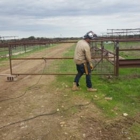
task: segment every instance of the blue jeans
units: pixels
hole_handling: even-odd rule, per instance
[[[76,63],[77,72],[78,72],[75,77],[74,82],[75,82],[78,87],[79,85],[79,81],[81,77],[85,72],[84,64],[77,65]],[[92,88],[91,75],[91,69],[89,63],[87,63],[88,74],[86,74],[86,85],[88,88]]]

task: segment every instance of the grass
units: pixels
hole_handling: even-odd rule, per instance
[[[129,78],[129,80],[125,78],[116,78],[108,79],[105,77],[96,76],[92,76],[92,82],[94,86],[94,87],[98,89],[98,92],[93,94],[94,93],[89,93],[86,91],[85,76],[83,76],[80,81],[80,86],[82,89],[81,91],[77,91],[72,93],[72,95],[81,96],[88,99],[88,100],[92,100],[96,105],[99,108],[105,113],[107,117],[114,118],[120,116],[122,116],[123,113],[126,113],[130,115],[128,116],[133,116],[138,113],[139,113],[140,103],[140,94],[139,96],[140,87],[139,82],[140,84],[140,78],[131,78],[131,81]],[[74,79],[74,76],[59,76],[57,80],[56,85],[59,84],[60,86],[63,82],[64,83],[70,87],[72,86],[72,83]],[[106,100],[105,97],[110,97],[113,99],[111,100]],[[64,91],[69,93],[67,94],[71,94],[71,89],[69,90]]]
[[[140,52],[138,51],[124,51],[126,52],[120,51],[119,53],[121,54],[119,55],[126,59],[138,59],[139,58],[139,54]],[[119,43],[119,48],[122,49],[128,49],[139,48],[140,44],[140,42],[123,42]],[[108,44],[104,44],[104,46],[106,49],[111,51],[114,52],[114,44],[112,43]]]
[[[140,110],[140,93],[139,95],[140,89],[140,69],[138,68],[128,68],[126,69],[120,69],[120,73],[119,77],[112,77],[108,78],[107,76],[92,75],[92,81],[94,88],[96,88],[99,90],[95,93],[91,93],[87,92],[86,88],[85,79],[85,75],[82,76],[80,80],[80,85],[81,89],[82,90],[73,92],[71,89],[73,81],[75,76],[57,76],[57,79],[55,84],[54,85],[55,87],[59,87],[61,92],[65,92],[65,94],[69,95],[69,98],[73,99],[73,97],[77,97],[86,99],[96,105],[101,111],[103,115],[106,119],[113,120],[118,118],[122,118],[123,114],[123,113],[127,113],[130,118],[132,117],[132,118],[140,113],[139,108]],[[135,123],[130,127],[130,131],[136,135],[137,136],[139,136],[140,129],[140,125]],[[58,71],[63,71],[65,65],[69,64],[69,66],[75,65],[74,62],[70,61],[65,63],[65,62],[61,63]],[[63,56],[71,55],[73,54],[74,48],[73,48]],[[69,88],[65,88],[64,86],[59,86],[65,83]],[[106,97],[111,98],[111,100],[107,100]]]
[[[128,115],[132,116],[138,113],[139,113],[140,103],[140,93],[139,95],[140,89],[140,74],[140,69],[138,68],[132,68],[128,69],[120,69],[120,76],[118,77],[113,77],[109,78],[105,76],[92,75],[92,82],[94,87],[98,89],[98,92],[93,94],[94,93],[89,93],[86,91],[85,76],[84,74],[80,81],[80,85],[82,89],[83,90],[75,92],[72,94],[78,95],[93,101],[106,115],[107,117],[114,118],[119,116],[125,113],[130,114]],[[66,83],[69,87],[71,87],[75,76],[58,76],[58,84]],[[64,68],[68,69],[68,65],[69,63],[69,67],[73,65],[74,67],[75,65],[73,61],[65,62],[64,60],[59,66],[58,71],[62,71],[66,70]],[[74,48],[72,47],[68,52],[63,55],[65,56],[72,55],[74,52]],[[111,100],[106,100],[105,97],[110,97],[113,99]],[[66,92],[71,93],[72,91],[67,90]]]

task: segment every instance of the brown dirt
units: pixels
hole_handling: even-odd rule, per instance
[[[136,115],[137,119],[128,118],[117,120],[112,122],[105,119],[102,113],[93,103],[94,102],[89,102],[81,97],[77,96],[72,96],[65,93],[65,90],[69,91],[70,94],[74,94],[73,93],[70,86],[69,88],[64,82],[60,87],[62,88],[55,87],[53,84],[57,76],[34,76],[29,75],[25,76],[19,76],[16,81],[10,82],[6,82],[6,76],[0,76],[0,140],[127,140],[129,139],[134,140],[139,139],[130,133],[129,132],[129,128],[135,123],[140,123],[139,116]],[[61,44],[56,47],[49,49],[49,54],[46,55],[46,52],[44,52],[32,55],[31,57],[36,57],[47,56],[52,57],[56,55],[61,57],[62,53],[72,46],[68,44],[63,45]],[[37,72],[41,70],[40,62],[28,62],[23,61],[26,65],[26,67],[32,67],[31,71]],[[10,73],[8,66],[8,63],[3,66],[0,70],[0,74],[6,74]],[[15,70],[22,72],[23,68],[19,66],[19,61],[13,64]],[[63,91],[61,90],[63,87]]]

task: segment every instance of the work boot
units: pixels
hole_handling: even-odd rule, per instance
[[[98,89],[91,88],[87,88],[87,91],[92,92],[96,92],[97,90]]]
[[[73,91],[77,91],[80,90],[76,83],[74,81],[72,89]]]

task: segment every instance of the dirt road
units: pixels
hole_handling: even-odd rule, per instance
[[[61,116],[59,116],[58,107],[57,102],[61,99],[55,94],[57,93],[56,89],[51,89],[51,84],[53,84],[53,80],[55,80],[55,76],[32,76],[19,76],[17,80],[13,82],[7,82],[5,76],[0,76],[0,110],[0,135],[1,139],[7,140],[36,139],[42,139],[47,137],[51,137],[48,139],[56,139],[57,133],[60,129]],[[57,55],[57,57],[61,56],[67,49],[71,47],[70,43],[63,45],[58,45],[57,47],[48,49],[48,53],[47,51],[34,54],[29,57],[53,57]],[[36,72],[40,71],[43,67],[44,63],[37,61],[23,61],[21,65],[26,66],[26,69],[31,68],[32,72]],[[21,73],[26,70],[22,66],[21,68],[20,63],[16,62],[17,63],[13,63],[13,70]],[[1,69],[1,74],[6,74],[10,73],[7,63],[4,70],[4,68]]]
[[[124,140],[128,138],[128,136],[124,137],[126,135],[123,133],[119,133],[119,130],[122,129],[121,127],[125,128],[125,122],[123,127],[122,125],[123,123],[120,124],[117,122],[112,125],[109,123],[105,123],[104,118],[100,110],[96,108],[94,104],[81,97],[77,96],[70,96],[74,93],[71,91],[71,87],[69,87],[63,83],[60,87],[62,88],[57,87],[53,84],[56,79],[56,76],[33,76],[29,75],[27,76],[19,76],[16,81],[11,82],[7,82],[5,76],[0,76],[0,140],[120,140]],[[56,56],[61,57],[63,53],[68,50],[71,46],[71,44],[67,44],[63,45],[61,44],[56,47],[48,49],[48,51],[44,51],[32,54],[31,58],[32,57],[44,57],[48,56],[51,57]],[[39,61],[35,62],[28,61],[24,61],[21,63],[26,65],[26,68],[31,68],[30,70],[33,72],[37,72],[41,70],[44,64]],[[21,67],[19,62],[15,62],[13,65],[14,70],[21,72],[26,70],[22,67]],[[5,66],[0,69],[1,74],[9,74],[8,62]],[[69,91],[70,94],[65,94],[65,90]],[[133,120],[128,123],[131,124]]]

